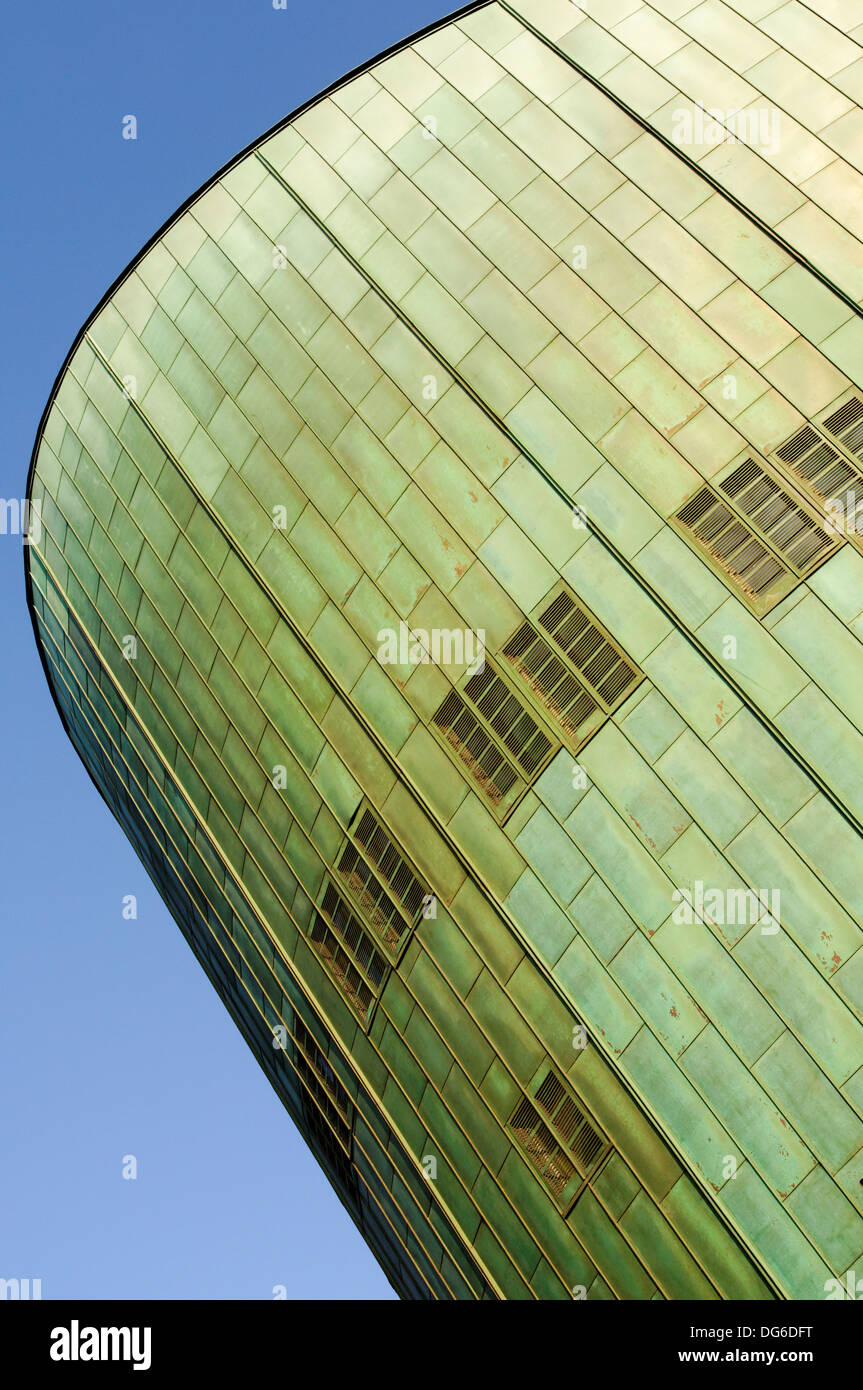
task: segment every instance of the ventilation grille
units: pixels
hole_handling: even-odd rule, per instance
[[[311,1033],[301,1020],[296,1020],[295,1047],[296,1069],[308,1095],[328,1122],[342,1146],[348,1151],[350,1147],[350,1103],[348,1095]]]
[[[766,596],[780,578],[789,576],[789,572],[754,533],[716,494],[710,486],[704,485],[678,512],[675,519],[705,548],[722,571],[752,600],[757,601]]]
[[[536,1091],[533,1100],[526,1098],[519,1100],[508,1127],[530,1162],[559,1203],[564,1204],[574,1195],[577,1179],[586,1180],[607,1147],[607,1142],[587,1118],[571,1094],[553,1072],[549,1070]]]
[[[863,463],[863,402],[855,394],[842,406],[823,421],[824,426],[859,462]]]
[[[837,543],[822,521],[812,516],[758,463],[750,457],[735,468],[719,483],[719,487],[754,524],[795,573],[802,576],[808,573],[835,548]]]
[[[463,687],[464,693],[489,726],[502,742],[527,780],[532,779],[547,758],[553,747],[552,740],[539,725],[517,696],[493,670],[487,662],[482,671],[472,676]]]
[[[619,705],[641,678],[641,671],[622,655],[583,608],[564,590],[539,614],[538,622],[581,675],[607,712]]]
[[[848,524],[856,515],[861,500],[859,494],[862,473],[811,426],[806,424],[776,451],[776,458],[815,495],[819,502],[830,508],[833,527],[838,530],[855,530],[854,526]]]
[[[566,589],[562,589],[534,615],[534,621],[525,620],[503,648],[503,654],[569,736],[580,746],[629,694],[642,677],[641,671],[621,653],[592,617]]]
[[[432,725],[478,784],[485,798],[501,820],[560,745],[540,724],[523,702],[486,660],[483,670],[470,677],[459,691],[450,691],[432,717]]]
[[[534,1168],[555,1197],[561,1201],[575,1173],[574,1168],[530,1101],[523,1099],[519,1104],[509,1125],[517,1141]]]
[[[415,874],[372,813],[367,809],[362,813],[354,835],[355,840],[362,846],[380,876],[387,884],[410,922],[417,916],[429,891],[427,886]]]
[[[343,880],[363,913],[364,919],[390,953],[397,952],[408,926],[400,911],[379,882],[370,868],[354,845],[347,843],[337,863],[337,872]]]
[[[368,1023],[374,1002],[381,989],[387,970],[387,963],[355,915],[350,909],[331,882],[327,881],[320,909],[316,914],[310,936],[324,962],[345,996],[363,1023]]]
[[[451,690],[433,716],[433,722],[479,785],[485,798],[496,808],[500,807],[510,792],[522,785],[515,769],[458,694]]]
[[[802,480],[811,486],[821,500],[835,499],[843,495],[849,483],[860,478],[860,472],[810,426],[806,425],[776,451],[779,459]]]
[[[525,621],[503,649],[503,655],[529,684],[536,695],[557,720],[565,731],[579,742],[586,727],[600,711],[598,704],[530,623]]]

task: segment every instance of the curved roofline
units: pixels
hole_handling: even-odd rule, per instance
[[[56,376],[39,422],[27,474],[24,496],[30,498],[39,447],[47,419],[68,366],[89,328],[123,283],[152,248],[201,196],[262,144],[297,119],[309,109],[367,71],[428,35],[468,14],[488,6],[494,0],[472,0],[464,5],[398,41],[337,79],[323,90],[309,98],[238,152],[194,191],[148,240],[110,285],[77,333]],[[639,125],[697,173],[793,259],[811,273],[859,317],[863,317],[863,308],[797,249],[789,244],[747,206],[703,169],[695,165],[663,134],[569,55],[567,61],[579,75],[601,91]],[[24,560],[27,606],[31,608],[30,576],[25,547]],[[548,41],[525,17],[519,15],[519,21],[541,41]]]
[[[24,497],[30,500],[39,449],[48,418],[70,363],[90,327],[124,282],[151,249],[199,198],[265,141],[299,118],[304,112],[386,59],[411,46],[424,37],[468,14],[487,6],[493,0],[472,0],[467,4],[400,40],[351,70],[305,101],[234,155],[181,204],[154,233],[110,285],[77,333],[57,373],[39,421],[28,468]],[[65,732],[71,741],[71,733],[56,694],[39,635],[33,603],[31,570],[28,559],[29,545],[23,545],[23,558],[25,581],[25,600],[44,676]]]
[[[59,369],[40,419],[28,469],[25,497],[30,497],[39,444],[59,387],[72,358],[92,324],[139,262],[200,197],[264,142],[292,123],[313,106],[388,58],[413,45],[426,36],[470,13],[488,6],[494,0],[470,0],[470,2],[395,43],[351,70],[311,97],[249,143],[215,172],[172,213],[114,280],[80,328]],[[25,548],[25,573],[29,574],[26,563]]]
[[[24,495],[30,499],[39,448],[47,420],[71,360],[92,324],[126,279],[150,250],[201,196],[262,144],[301,116],[306,111],[370,69],[437,30],[489,5],[494,0],[472,0],[467,4],[428,24],[357,66],[308,99],[240,150],[193,192],[147,241],[110,285],[77,333],[57,374],[39,421],[30,461]],[[786,1297],[772,1272],[756,1249],[742,1235],[705,1187],[700,1185],[688,1160],[682,1158],[678,1141],[667,1137],[636,1093],[636,1103],[650,1126],[666,1143],[734,1243],[744,1254],[779,1302]],[[58,698],[40,637],[32,597],[32,577],[28,559],[29,546],[24,544],[25,597],[37,650],[49,690],[63,728],[72,745],[76,746]],[[588,73],[584,76],[625,109],[625,104]],[[633,1096],[633,1087],[614,1067],[613,1073],[628,1095]],[[85,770],[100,799],[104,797],[88,764],[81,758]]]

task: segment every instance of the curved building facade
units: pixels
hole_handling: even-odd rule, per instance
[[[796,4],[512,0],[471,6],[339,83],[230,163],[142,251],[81,332],[54,388],[34,449],[27,593],[46,673],[69,736],[228,1008],[396,1289],[406,1298],[762,1299],[839,1297],[863,1250],[863,567],[855,498],[863,504],[863,113],[863,33]]]

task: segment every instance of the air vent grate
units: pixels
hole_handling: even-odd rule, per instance
[[[486,663],[482,671],[471,677],[464,686],[464,693],[511,754],[526,778],[530,779],[545,761],[553,746],[551,740],[524,706],[519,698]]]
[[[806,575],[838,544],[824,522],[812,516],[753,458],[747,457],[718,484],[720,488],[753,523],[797,574]]]
[[[600,712],[598,703],[556,654],[530,622],[525,621],[503,648],[503,656],[511,663],[566,732],[578,741],[585,731],[584,726]]]
[[[571,1151],[574,1155],[577,1167],[584,1175],[593,1167],[597,1159],[604,1149],[604,1141],[602,1137],[591,1125],[586,1123],[582,1128],[571,1147]]]
[[[530,1162],[557,1200],[565,1205],[573,1195],[578,1184],[575,1179],[586,1180],[606,1150],[607,1141],[586,1116],[573,1096],[553,1071],[549,1070],[534,1093],[533,1099],[521,1098],[509,1122],[509,1129]]]
[[[563,589],[539,615],[538,622],[572,664],[606,711],[610,712],[626,697],[641,678],[641,671],[619,651],[595,621],[567,591]]]
[[[319,1111],[323,1114],[342,1145],[348,1151],[350,1144],[350,1103],[348,1095],[311,1033],[303,1022],[297,1018],[295,1026],[295,1053],[296,1069],[308,1095],[312,1098]]]
[[[370,810],[364,809],[354,835],[355,840],[360,844],[406,914],[410,923],[418,914],[429,891],[427,886],[418,878]]]
[[[565,1192],[575,1175],[574,1165],[569,1162],[561,1148],[533,1105],[524,1098],[519,1104],[509,1126],[514,1136],[534,1168],[556,1198],[562,1200]]]
[[[381,940],[383,945],[392,953],[396,952],[405,933],[408,929],[408,924],[355,846],[349,843],[345,847],[337,863],[337,872],[344,881],[362,912],[367,924]]]
[[[519,783],[517,772],[458,694],[452,690],[445,698],[432,718],[435,725],[480,786],[485,796],[495,807],[499,807],[507,796]]]
[[[459,691],[451,690],[434,713],[431,723],[451,751],[467,769],[501,820],[561,745],[558,739],[534,716],[521,695],[512,689],[487,659],[482,670],[469,677]]]
[[[359,921],[331,882],[327,881],[320,908],[315,917],[310,936],[318,951],[340,988],[363,1022],[367,1022],[375,1000],[381,988],[388,968],[386,962]]]
[[[859,461],[863,462],[863,401],[855,394],[842,406],[823,421],[824,428],[840,441],[845,448]]]
[[[313,1107],[305,1107],[304,1111],[308,1139],[314,1152],[325,1167],[333,1173],[340,1196],[352,1198],[355,1203],[358,1199],[356,1175],[349,1156],[319,1113]]]
[[[778,458],[791,465],[795,464],[819,442],[820,437],[810,425],[806,425],[782,445],[776,452]]]
[[[303,1024],[297,1020],[295,1039],[295,1066],[302,1083],[302,1114],[306,1124],[307,1137],[313,1149],[334,1174],[342,1195],[356,1194],[356,1179],[350,1160],[351,1131],[349,1098],[319,1047]]]
[[[860,501],[861,471],[807,423],[776,451],[776,457],[814,493],[820,503],[829,504],[835,525],[838,518],[855,518]]]
[[[758,600],[766,596],[780,578],[789,577],[790,572],[753,532],[706,483],[677,513],[675,519],[704,547],[724,573],[751,599]]]

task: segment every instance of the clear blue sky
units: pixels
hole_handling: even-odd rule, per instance
[[[0,535],[0,729],[2,733],[0,943],[0,1278],[41,1278],[44,1298],[271,1298],[273,1285],[284,1284],[290,1297],[392,1298],[390,1287],[297,1133],[63,733],[39,665],[25,604],[20,539]],[[0,496],[21,498],[40,414],[73,337],[112,281],[176,208],[234,154],[342,74],[456,7],[447,0],[290,0],[284,12],[265,0],[152,0],[136,7],[109,0],[43,1],[5,9],[0,87],[6,204],[2,221],[2,446]],[[121,119],[130,112],[138,118],[138,141],[121,139]],[[122,1180],[122,1157],[137,1155],[139,1180]],[[122,897],[138,895],[138,921],[122,919]]]

